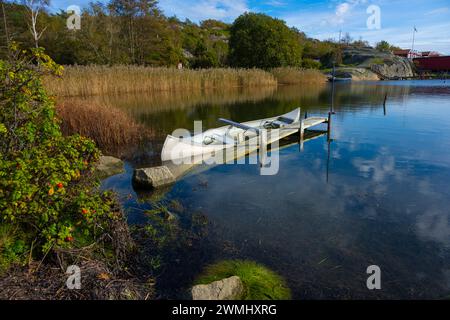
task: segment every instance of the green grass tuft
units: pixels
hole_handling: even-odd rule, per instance
[[[0,227],[0,274],[7,270],[11,266],[14,264],[22,264],[25,262],[28,248],[26,246],[24,240],[20,238],[18,232],[11,226],[7,224],[2,224]]]
[[[291,293],[284,280],[282,277],[265,267],[252,261],[244,260],[225,260],[208,266],[202,274],[196,279],[195,284],[206,284],[233,276],[238,276],[242,281],[245,288],[245,292],[241,298],[243,300],[287,300],[291,299]]]

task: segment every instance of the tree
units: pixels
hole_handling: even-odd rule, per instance
[[[129,52],[127,63],[151,65],[173,65],[180,61],[181,57],[181,51],[176,33],[166,19],[157,6],[157,0],[112,0],[109,5],[116,19],[115,20],[120,26],[119,39],[121,40],[122,50]]]
[[[287,66],[301,66],[302,49],[298,35],[295,31],[286,26],[285,22],[281,20],[273,18],[263,14],[245,13],[236,19],[230,29],[230,61],[232,66],[250,68],[254,67],[261,68],[271,68]]]
[[[25,6],[29,12],[30,24],[29,26],[31,34],[32,34],[35,46],[37,49],[39,46],[39,39],[41,38],[47,27],[43,27],[43,29],[39,30],[37,25],[38,23],[38,18],[40,13],[45,10],[46,7],[50,4],[50,0],[23,0]]]
[[[192,67],[195,68],[208,68],[217,67],[219,64],[218,59],[214,52],[211,50],[209,50],[203,42],[199,42],[195,51],[194,52],[194,56],[195,56],[192,62]]]
[[[388,42],[383,40],[384,41],[381,41],[376,44],[376,48],[378,51],[385,52],[390,52],[391,50],[391,46]]]
[[[349,33],[347,32],[341,40],[341,44],[342,43],[348,46],[353,40],[353,39]]]

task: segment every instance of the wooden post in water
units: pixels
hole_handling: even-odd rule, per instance
[[[304,150],[304,124],[303,120],[300,119],[300,123],[299,136],[300,151],[303,152]]]
[[[331,139],[331,128],[332,116],[333,112],[330,111],[328,114],[327,127],[327,133],[328,141],[332,140]]]
[[[388,96],[387,92],[386,92],[384,100],[383,105],[384,116],[386,116],[387,113],[386,108],[387,96]]]

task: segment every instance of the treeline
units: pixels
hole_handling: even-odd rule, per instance
[[[59,64],[97,65],[116,65],[175,66],[181,63],[186,67],[195,68],[237,67],[251,68],[255,67],[264,69],[289,66],[320,69],[330,67],[333,61],[339,64],[342,59],[342,45],[351,41],[349,34],[339,43],[332,40],[322,41],[309,38],[301,31],[287,26],[284,21],[261,14],[247,13],[241,16],[231,25],[215,20],[206,20],[198,24],[187,20],[181,21],[175,17],[166,17],[159,8],[156,0],[112,0],[107,3],[93,2],[81,12],[81,28],[77,30],[69,30],[66,25],[67,19],[72,13],[61,11],[57,13],[49,13],[46,0],[26,0],[23,4],[16,2],[2,2],[2,10],[0,28],[1,45],[0,52],[1,57],[7,56],[7,42],[15,41],[25,48],[38,45],[44,47],[49,55]],[[30,33],[32,8],[40,10],[36,23],[37,34]],[[353,45],[368,45],[360,40]]]

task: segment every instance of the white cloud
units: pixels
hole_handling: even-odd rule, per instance
[[[342,16],[346,14],[350,9],[350,4],[348,3],[341,3],[343,4],[339,4],[336,9],[336,15],[338,16]]]
[[[269,0],[271,1],[267,1],[266,4],[270,6],[277,7],[282,7],[287,5],[286,2],[277,0]]]
[[[160,0],[159,3],[160,9],[161,7],[167,16],[175,15],[181,19],[188,18],[191,20],[198,22],[207,19],[215,19],[230,22],[243,13],[250,10],[246,0],[204,0],[190,1],[168,0]]]
[[[444,8],[440,8],[429,11],[424,14],[426,15],[437,15],[445,13],[448,13],[450,10],[448,7],[442,7]]]
[[[361,6],[366,3],[366,0],[346,0],[348,1],[338,3],[336,6],[331,7],[327,10],[316,11],[313,13],[310,11],[300,11],[291,13],[282,17],[289,25],[299,27],[305,31],[313,32],[319,29],[324,29],[326,28],[331,30],[334,27],[341,26],[345,24],[348,25],[349,22],[354,23],[360,22],[365,25],[366,17],[365,12],[366,8]]]
[[[336,6],[334,17],[331,20],[332,24],[343,24],[349,18],[353,16],[353,9],[360,5],[364,4],[368,1],[364,0],[350,0],[341,3]]]

